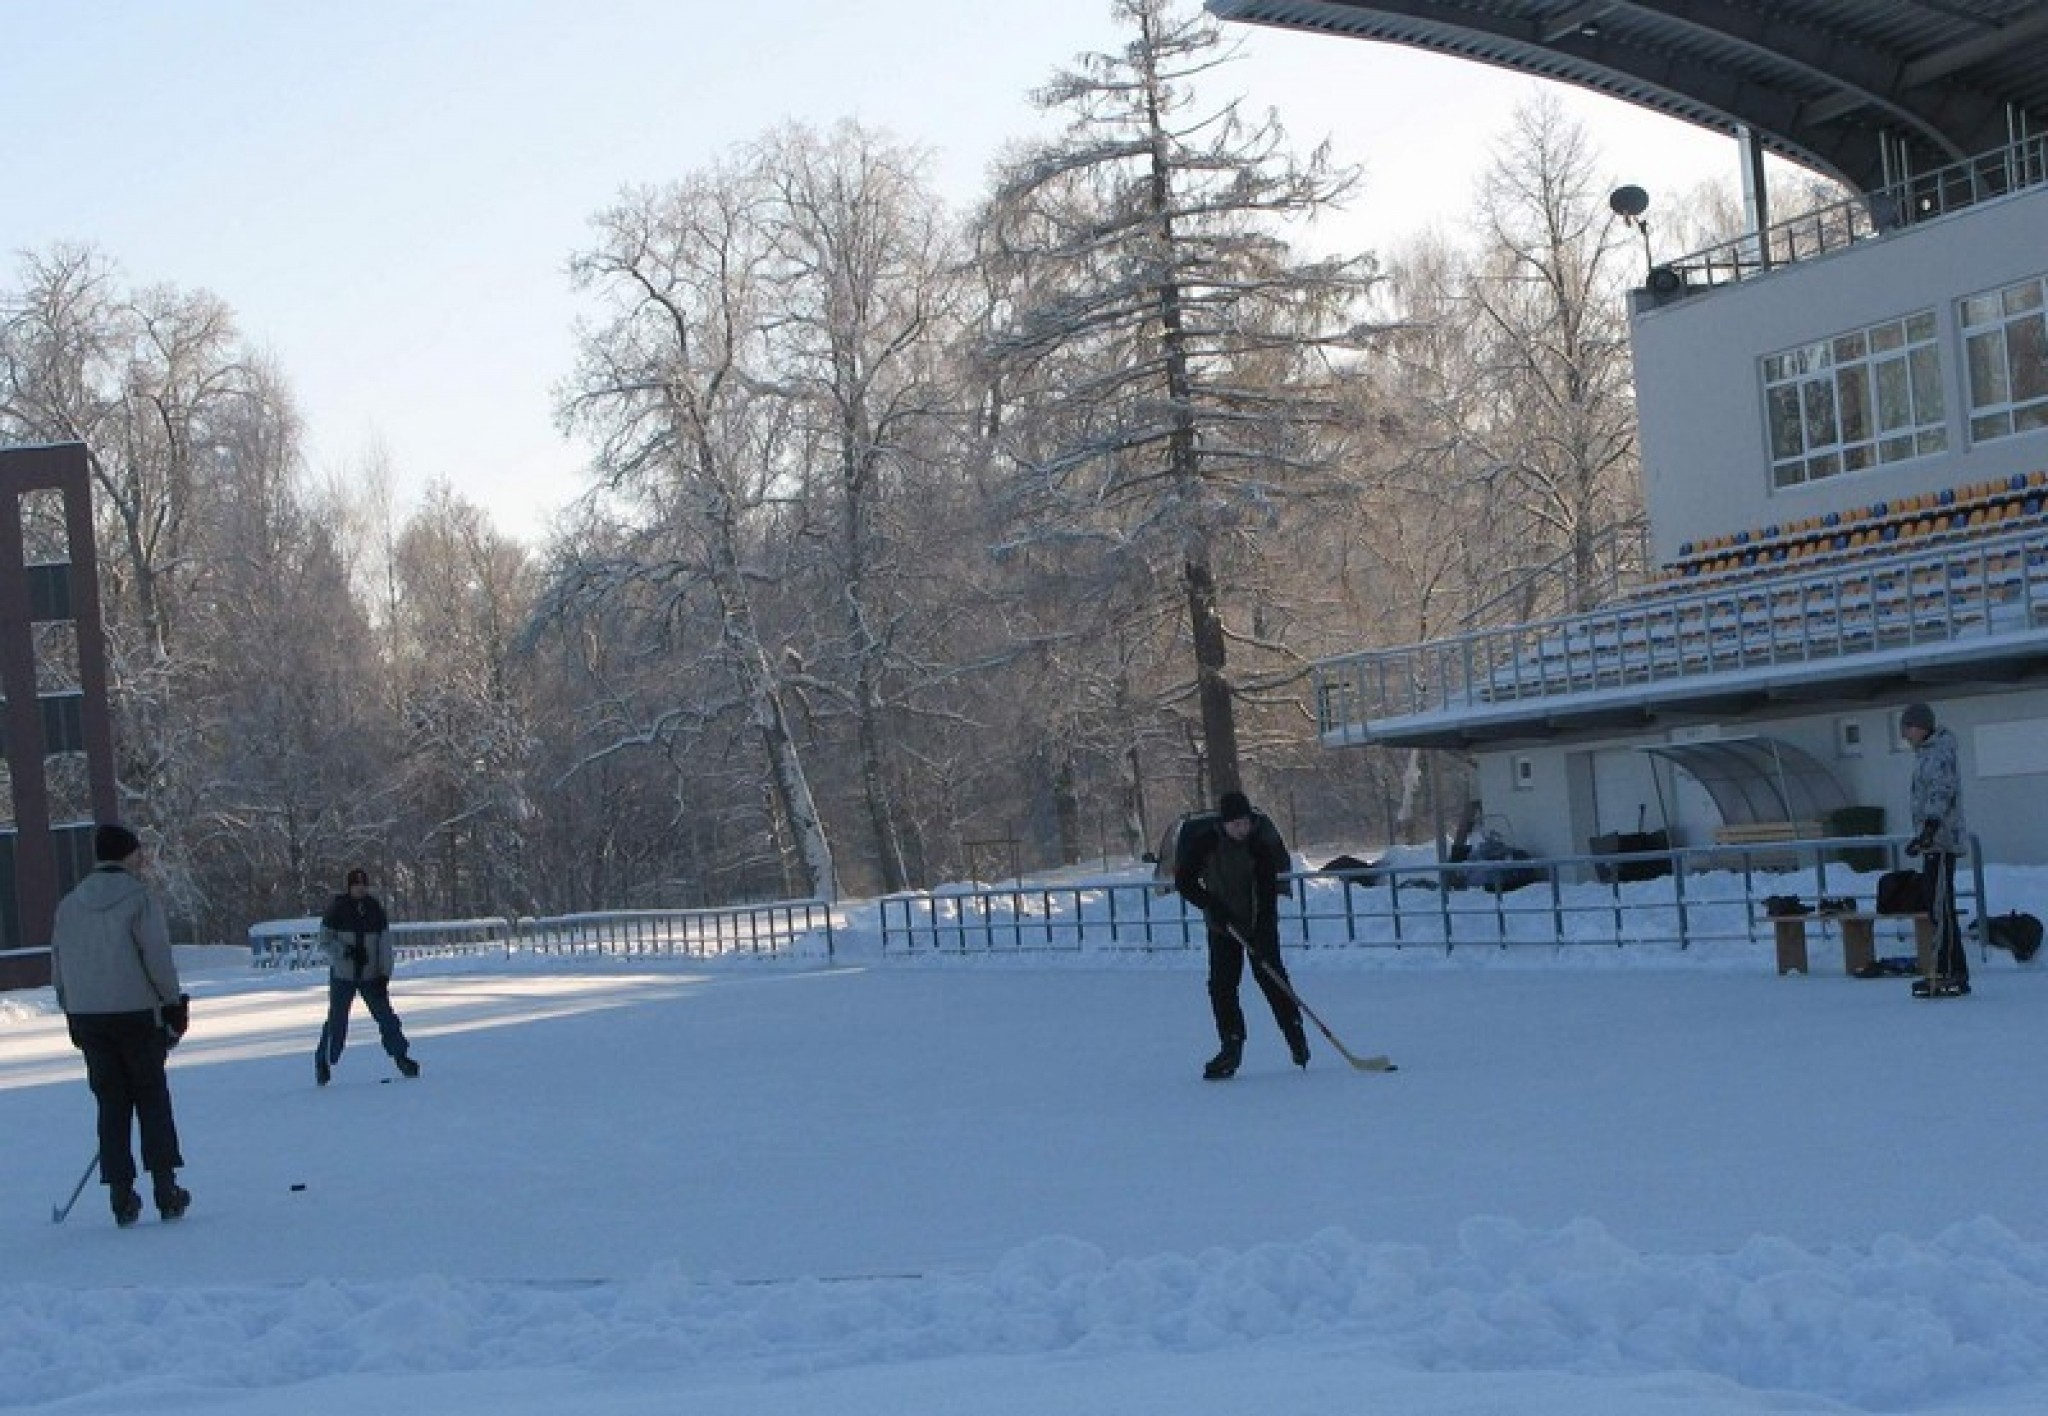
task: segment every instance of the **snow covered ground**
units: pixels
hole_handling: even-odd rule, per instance
[[[1915,1003],[1902,980],[1852,981],[1819,949],[1814,977],[1776,977],[1765,945],[1681,954],[1667,948],[1316,952],[1295,957],[1297,984],[1352,1051],[1389,1051],[1402,1071],[1354,1074],[1321,1042],[1306,1074],[1292,1070],[1255,993],[1246,1070],[1224,1085],[1196,1075],[1213,1044],[1196,956],[902,962],[875,957],[871,917],[856,910],[833,961],[440,961],[408,967],[394,990],[426,1075],[398,1082],[362,1017],[332,1087],[314,1088],[309,1056],[323,996],[316,976],[250,972],[238,950],[185,951],[195,1025],[172,1070],[195,1207],[184,1223],[115,1230],[96,1184],[63,1226],[50,1222],[92,1150],[90,1098],[47,991],[0,996],[0,1409],[57,1413],[759,1413],[763,1416],[1384,1413],[1658,1416],[1847,1410],[2031,1416],[2048,1409],[2048,1091],[2044,1091],[2048,966],[1992,956],[1967,1001]],[[1996,905],[2048,915],[2048,872],[2001,871],[1991,879]]]

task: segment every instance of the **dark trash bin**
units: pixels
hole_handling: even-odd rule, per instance
[[[1598,834],[1589,841],[1589,852],[1595,856],[1632,855],[1639,853],[1669,851],[1670,845],[1669,830],[1621,832]],[[1671,873],[1671,862],[1667,856],[1649,859],[1628,860],[1595,864],[1596,877],[1603,883],[1631,882],[1658,878]]]
[[[1885,810],[1880,806],[1847,806],[1825,813],[1822,824],[1826,834],[1832,837],[1883,836],[1885,827]],[[1889,863],[1888,851],[1881,846],[1843,848],[1839,853],[1840,860],[1852,869],[1861,872],[1883,871]]]

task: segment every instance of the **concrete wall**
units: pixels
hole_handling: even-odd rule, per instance
[[[1641,805],[1647,830],[1670,829],[1676,846],[1709,846],[1720,820],[1711,799],[1678,768],[1639,750],[1642,745],[1676,740],[1676,733],[1657,733],[1565,746],[1521,747],[1482,754],[1479,777],[1486,813],[1507,821],[1514,844],[1542,856],[1583,854],[1596,834],[1636,831]],[[1925,694],[1940,722],[1957,733],[1967,816],[1989,859],[2008,864],[2048,864],[2048,727],[2048,688],[2018,692]],[[1685,735],[1772,735],[1802,748],[1831,769],[1851,804],[1883,807],[1888,834],[1911,834],[1907,802],[1913,754],[1896,733],[1903,700],[1846,710],[1750,716],[1683,730]]]
[[[2035,189],[1744,282],[1639,311],[1632,324],[1645,496],[1656,559],[1674,561],[1681,543],[2048,466],[2048,430],[1969,446],[1956,301],[2048,270],[2048,189]],[[1764,355],[1930,307],[1935,311],[1942,347],[1950,452],[1829,478],[1773,493],[1759,361]]]

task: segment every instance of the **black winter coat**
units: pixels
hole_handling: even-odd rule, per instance
[[[1211,918],[1211,923],[1220,926],[1219,908],[1228,906],[1213,893],[1204,874],[1224,838],[1221,820],[1213,816],[1190,820],[1184,827],[1176,854],[1174,881],[1176,892]],[[1282,890],[1280,878],[1292,869],[1292,858],[1275,824],[1263,813],[1254,811],[1246,845],[1251,857],[1257,913],[1256,926],[1264,930],[1277,918],[1277,902]]]

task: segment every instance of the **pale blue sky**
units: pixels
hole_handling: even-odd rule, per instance
[[[130,283],[210,288],[237,312],[245,335],[276,357],[302,404],[313,476],[344,474],[381,448],[409,501],[437,477],[489,510],[502,530],[537,540],[550,514],[582,490],[582,450],[553,429],[551,387],[571,370],[577,306],[562,271],[597,213],[625,186],[671,180],[784,121],[855,118],[932,149],[939,189],[962,206],[975,198],[999,148],[1042,127],[1026,95],[1076,53],[1117,43],[1107,0],[837,0],[320,0],[0,0],[0,289],[13,285],[18,251],[88,241],[112,256]],[[1462,212],[1488,148],[1538,82],[1389,46],[1231,26],[1246,54],[1210,92],[1273,108],[1302,147],[1329,136],[1343,159],[1365,165],[1368,181],[1344,229],[1372,249]],[[1594,131],[1618,180],[1673,191],[1736,169],[1732,142],[1564,89]]]

